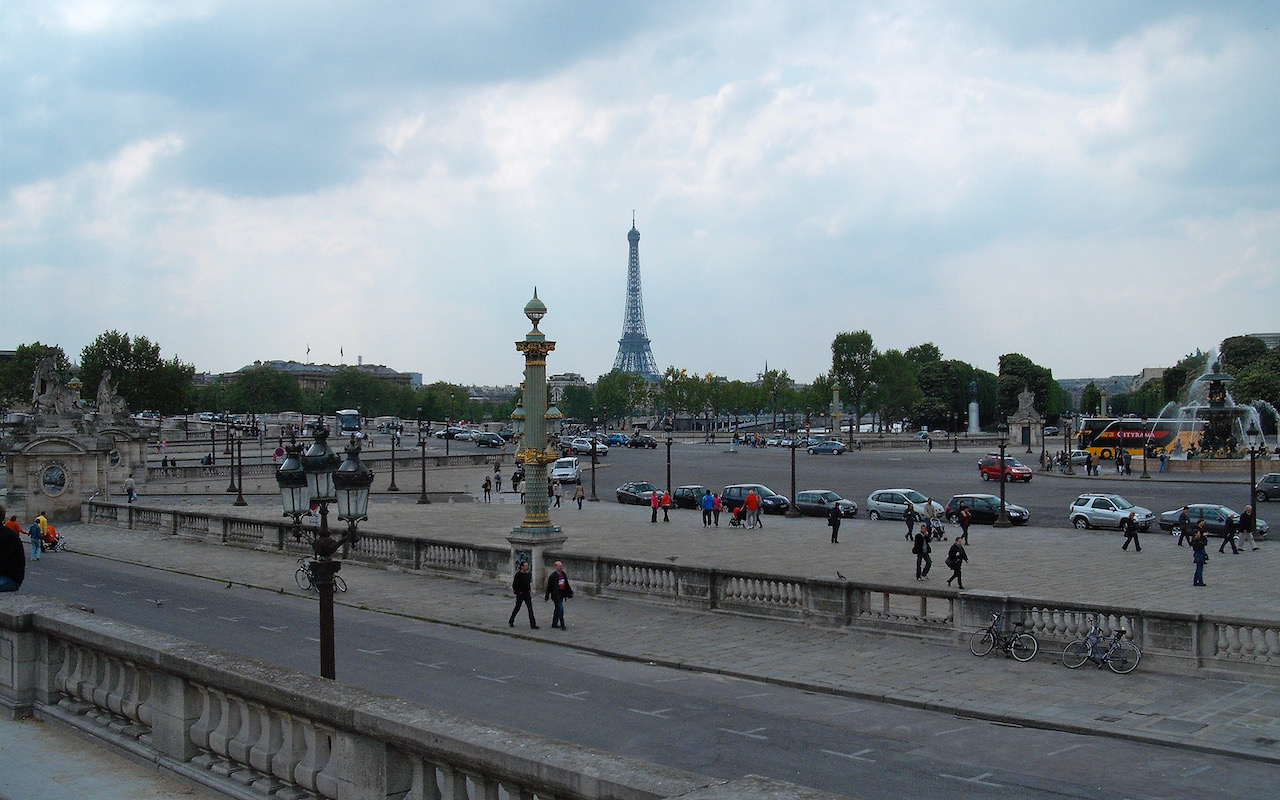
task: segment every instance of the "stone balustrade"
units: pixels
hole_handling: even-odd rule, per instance
[[[441,800],[547,799],[560,800],[679,798],[710,800],[765,796],[779,800],[836,800],[833,795],[753,776],[723,781],[618,756],[472,720],[141,629],[37,597],[0,595],[0,710],[11,719],[30,715],[77,730],[95,741],[183,781],[227,798],[294,800]]]
[[[1009,621],[1019,620],[1040,642],[1041,658],[1056,658],[1064,645],[1084,636],[1094,614],[1106,632],[1119,629],[1143,651],[1143,668],[1186,674],[1209,670],[1280,683],[1280,621],[1173,612],[1157,609],[1120,608],[1092,603],[920,586],[904,586],[755,573],[627,559],[614,559],[564,552],[548,556],[563,561],[576,586],[589,593],[708,611],[772,618],[825,626],[858,628],[954,642],[965,640],[970,631],[988,624],[991,612],[1002,612]],[[359,563],[505,582],[512,569],[509,547],[460,543],[411,536],[362,531],[362,539],[343,556]],[[86,521],[193,536],[225,544],[302,554],[309,551],[293,539],[289,522],[270,522],[91,501],[84,506]]]

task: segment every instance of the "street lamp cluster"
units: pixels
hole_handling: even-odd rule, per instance
[[[345,450],[346,458],[341,460],[327,443],[329,432],[321,420],[316,422],[312,445],[303,454],[302,447],[292,437],[284,459],[276,474],[284,515],[293,518],[293,533],[296,540],[308,539],[314,555],[308,568],[319,594],[320,615],[321,677],[335,679],[334,634],[334,575],[340,570],[340,563],[331,557],[341,548],[359,541],[358,522],[367,519],[369,493],[374,475],[359,459],[360,447],[354,436]],[[338,519],[348,523],[346,531],[339,537],[333,536],[328,523],[328,505],[336,502]],[[313,503],[318,505],[320,520],[319,529],[303,529],[300,518],[310,512]]]

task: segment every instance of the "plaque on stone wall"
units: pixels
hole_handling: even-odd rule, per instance
[[[45,495],[56,497],[64,491],[67,483],[65,470],[57,464],[50,464],[42,470],[40,478],[40,486]]]

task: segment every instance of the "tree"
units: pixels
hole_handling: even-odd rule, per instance
[[[813,381],[799,393],[799,405],[805,416],[806,423],[814,416],[824,416],[828,412],[832,399],[832,392],[835,382],[828,373],[815,377]]]
[[[874,380],[876,387],[876,402],[882,425],[887,421],[891,423],[904,421],[908,419],[912,407],[924,397],[919,386],[916,366],[900,351],[892,349],[878,355],[873,365]]]
[[[227,406],[232,412],[273,413],[301,409],[303,402],[302,392],[295,378],[286,372],[265,366],[255,366],[238,373],[227,387],[226,394]]]
[[[852,403],[854,411],[849,430],[849,443],[851,447],[864,407],[863,402],[874,387],[873,366],[877,353],[871,336],[865,329],[855,332],[843,332],[836,335],[832,343],[832,376]]]
[[[999,361],[998,394],[997,398],[998,416],[1003,419],[1018,409],[1018,396],[1025,388],[1034,394],[1033,407],[1045,416],[1055,416],[1070,406],[1069,396],[1053,379],[1051,370],[1035,364],[1029,359],[1019,354],[1011,353],[1001,356]]]
[[[16,348],[14,358],[7,362],[0,363],[0,402],[7,406],[29,403],[33,392],[33,377],[38,364],[47,356],[52,356],[55,361],[55,368],[61,375],[66,376],[70,374],[70,362],[60,346],[51,346],[37,342],[30,344],[20,345]]]
[[[781,371],[769,369],[762,374],[761,384],[766,402],[772,416],[773,430],[778,428],[778,414],[794,408],[794,392],[793,383],[786,370]]]
[[[1097,386],[1093,382],[1089,382],[1082,391],[1080,407],[1082,413],[1095,416],[1099,414],[1101,409],[1101,393]]]
[[[569,385],[564,388],[559,406],[562,413],[566,419],[573,419],[586,424],[591,421],[596,411],[594,398],[591,389],[583,385]]]
[[[1267,350],[1267,352],[1239,371],[1232,389],[1233,396],[1238,404],[1251,404],[1260,401],[1270,404],[1272,409],[1280,408],[1280,349]],[[1261,415],[1264,430],[1274,433],[1275,418],[1271,415]]]
[[[167,361],[161,358],[160,346],[144,336],[134,338],[114,330],[100,335],[82,350],[80,361],[80,376],[86,397],[95,397],[104,372],[109,369],[118,394],[131,410],[155,410],[165,415],[182,414],[189,403],[194,367],[181,362],[176,358]]]
[[[1220,344],[1219,353],[1221,361],[1221,371],[1233,374],[1246,369],[1268,353],[1268,348],[1262,340],[1253,336],[1237,336],[1227,338]]]
[[[643,403],[647,395],[648,384],[643,377],[633,374],[614,370],[597,378],[595,393],[596,404],[606,418],[618,418],[626,428],[626,421]]]
[[[931,363],[940,362],[942,359],[942,354],[939,348],[933,342],[929,342],[908,348],[905,352],[906,357],[919,368]]]

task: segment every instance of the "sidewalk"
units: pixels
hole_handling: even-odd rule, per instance
[[[348,565],[342,570],[351,588],[338,602],[508,636],[532,638],[620,658],[777,683],[823,693],[888,702],[1023,725],[1143,741],[1280,763],[1280,686],[1235,680],[1168,676],[1143,669],[1126,677],[1095,669],[1065,670],[1050,653],[1027,665],[993,655],[979,660],[962,648],[896,637],[578,595],[568,606],[569,631],[508,629],[509,595],[504,583],[477,584],[474,591],[458,592],[458,581]],[[1280,545],[1265,542],[1261,551],[1211,557],[1208,591],[1190,587],[1191,554],[1166,535],[1147,534],[1142,553],[1119,551],[1119,534],[1026,528],[1000,531],[974,527],[965,584],[970,587],[1192,611],[1275,615],[1277,607],[1274,574]],[[673,513],[671,524],[649,524],[647,510],[604,502],[552,512],[569,537],[565,550],[760,569],[800,575],[842,572],[852,577],[915,585],[901,523],[855,520],[841,529],[841,545],[830,545],[823,521],[767,517],[765,530],[702,529],[696,512]],[[270,590],[292,591],[292,558],[226,546],[210,559],[206,543],[159,534],[82,525],[65,528],[74,552]],[[412,501],[379,505],[369,529],[399,529],[457,541],[501,542],[521,514],[510,494],[497,503],[412,505]],[[256,515],[279,515],[264,502],[250,509]],[[930,676],[926,685],[906,676]]]

